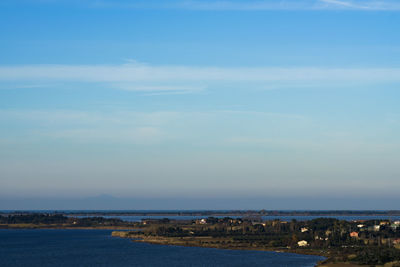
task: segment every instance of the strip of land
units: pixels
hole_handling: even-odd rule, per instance
[[[356,211],[348,210],[327,210],[297,211],[275,210],[214,210],[210,211],[206,210],[184,211],[134,211],[136,210],[128,211],[101,211],[74,210],[70,211],[59,211],[47,212],[49,213],[73,216],[167,216],[165,217],[174,216],[199,216],[212,217],[229,216],[233,217],[262,216],[319,216],[323,217],[330,216],[400,216],[400,210],[354,210]],[[23,214],[26,215],[39,213],[35,211],[1,211],[0,215],[19,215]]]

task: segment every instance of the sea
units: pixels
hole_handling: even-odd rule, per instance
[[[296,266],[308,267],[315,266],[323,257],[318,256],[271,252],[242,250],[230,250],[207,248],[172,246],[148,244],[115,237],[111,237],[111,230],[77,230],[51,229],[31,229],[17,230],[1,229],[0,234],[0,267],[13,267],[24,266],[37,267],[55,266],[59,267],[102,266],[120,267],[125,266],[267,266],[271,267]]]

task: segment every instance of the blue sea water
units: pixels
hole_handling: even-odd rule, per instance
[[[314,266],[323,257],[285,253],[266,252],[256,251],[224,250],[219,249],[172,246],[156,245],[133,242],[127,239],[111,237],[111,230],[0,230],[0,266],[4,267],[13,266],[56,266],[63,267],[70,266],[74,267],[83,266],[110,266],[114,267],[127,266],[268,266],[272,267],[285,266]]]

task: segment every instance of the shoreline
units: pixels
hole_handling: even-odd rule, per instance
[[[272,247],[242,246],[216,245],[212,245],[205,243],[187,242],[182,242],[179,238],[167,237],[144,237],[139,235],[126,237],[122,237],[117,234],[112,236],[123,238],[129,238],[132,242],[145,243],[157,245],[173,246],[194,247],[211,248],[215,249],[236,250],[245,250],[262,251],[280,253],[289,253],[301,255],[307,255],[325,257],[321,260],[316,263],[315,267],[363,267],[367,266],[376,267],[392,267],[398,266],[399,262],[393,262],[387,263],[383,265],[363,265],[351,262],[337,261],[333,261],[335,250],[305,249],[277,248]]]
[[[112,237],[126,238],[133,242],[150,244],[157,245],[173,246],[194,247],[208,248],[230,250],[243,250],[262,251],[280,253],[289,253],[301,255],[307,255],[324,257],[325,259],[318,261],[315,266],[321,267],[328,266],[324,263],[329,260],[330,255],[329,251],[318,250],[314,249],[307,250],[299,249],[278,248],[270,247],[264,247],[250,246],[243,244],[237,246],[226,244],[223,245],[219,244],[214,244],[206,242],[206,238],[190,238],[161,237],[153,236],[149,237],[138,234],[130,234],[126,232],[121,232],[116,231],[112,232]],[[207,238],[208,241],[214,242],[218,239],[212,238]],[[360,265],[352,265],[355,266],[362,266]]]
[[[177,238],[159,237],[144,237],[140,235],[132,236],[124,236],[124,234],[120,235],[121,232],[115,233],[114,231],[111,236],[122,238],[127,238],[134,242],[151,244],[156,245],[172,246],[195,247],[208,248],[230,250],[245,250],[260,251],[280,253],[289,253],[301,255],[307,255],[324,257],[325,259],[321,260],[316,263],[315,267],[362,267],[368,265],[361,265],[348,262],[330,262],[331,258],[330,257],[331,252],[327,250],[326,251],[315,249],[306,250],[302,249],[295,249],[281,248],[279,249],[271,247],[261,247],[263,248],[252,246],[224,246],[216,245],[214,246],[209,244],[201,243],[187,242],[189,243],[177,242]]]

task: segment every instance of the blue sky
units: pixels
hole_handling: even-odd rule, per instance
[[[382,198],[398,198],[399,187],[400,131],[400,36],[398,32],[400,5],[397,1],[357,0],[247,1],[238,0],[216,1],[124,1],[2,0],[0,7],[0,198],[82,198],[105,194],[123,198],[199,199],[204,198],[291,198],[295,197],[376,199],[382,209],[390,206]]]

